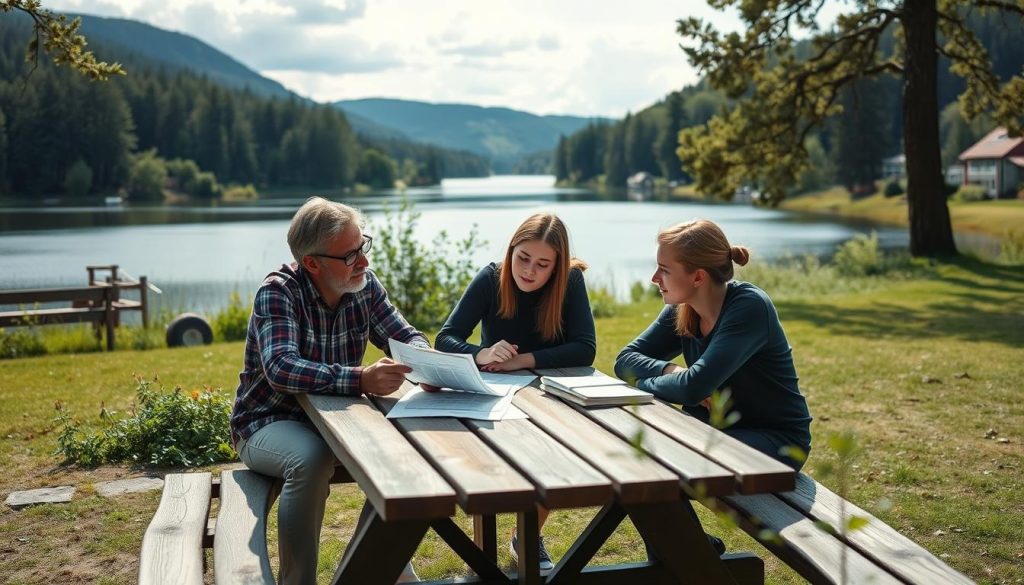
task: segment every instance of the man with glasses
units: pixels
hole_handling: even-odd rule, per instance
[[[256,294],[248,327],[244,363],[231,418],[231,437],[241,460],[254,471],[284,480],[279,502],[278,523],[281,584],[315,584],[320,531],[336,459],[294,397],[301,393],[356,395],[367,394],[388,395],[398,389],[411,369],[386,357],[366,366],[361,365],[368,341],[387,352],[389,338],[428,348],[427,338],[408,323],[389,301],[384,288],[368,266],[367,254],[374,240],[362,232],[363,216],[354,208],[313,196],[295,213],[286,238],[295,261],[268,275]],[[410,565],[404,577],[415,581]]]

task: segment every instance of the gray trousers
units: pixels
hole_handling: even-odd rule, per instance
[[[325,507],[336,462],[334,454],[311,424],[295,421],[278,421],[267,425],[239,444],[239,457],[250,469],[259,473],[284,480],[279,498],[278,525],[280,570],[279,582],[285,585],[315,585],[317,581],[317,569],[320,534]]]

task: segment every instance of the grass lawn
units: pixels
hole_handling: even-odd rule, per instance
[[[908,225],[907,204],[903,197],[886,198],[880,193],[851,202],[848,192],[843,187],[834,187],[825,191],[793,197],[783,202],[780,207],[786,210],[864,218],[895,225]],[[1001,239],[1011,232],[1024,239],[1024,200],[1007,199],[1003,200],[990,200],[966,203],[950,201],[949,205],[954,231],[977,233]]]
[[[770,288],[794,348],[801,384],[812,410],[815,445],[806,470],[832,489],[839,487],[815,471],[832,458],[824,444],[829,432],[855,430],[863,449],[846,490],[849,498],[980,583],[1024,583],[1024,387],[1024,270],[962,260],[932,266],[913,279],[883,278],[826,293],[794,293],[799,287],[776,285]],[[0,467],[0,497],[13,490],[68,484],[79,487],[73,503],[0,511],[0,574],[7,583],[134,583],[142,534],[159,500],[158,492],[108,500],[94,494],[96,482],[148,472],[115,465],[92,469],[63,468],[52,454],[55,446],[54,403],[58,400],[74,412],[92,418],[102,406],[122,411],[130,406],[135,387],[133,372],[190,390],[207,384],[233,394],[243,349],[240,342],[198,348],[63,355],[0,361]],[[327,582],[351,533],[363,499],[353,486],[335,486],[330,497],[321,550],[321,582]],[[619,349],[647,325],[661,307],[657,300],[629,305],[616,317],[597,320],[599,347],[597,366],[608,372]],[[701,508],[708,530],[723,536],[731,550],[753,550],[768,561],[768,583],[798,583],[803,581],[742,533],[725,528]],[[414,562],[422,579],[463,575],[464,568],[435,536],[422,543]],[[544,531],[552,554],[561,556],[590,519],[592,510],[554,512]],[[599,563],[641,560],[643,547],[632,528],[625,525],[598,555]],[[512,517],[501,517],[499,528],[503,548],[512,525]],[[500,549],[502,562],[510,562],[505,548]]]

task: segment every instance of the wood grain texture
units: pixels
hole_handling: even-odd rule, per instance
[[[245,585],[274,584],[274,579],[267,548],[267,515],[275,495],[275,479],[245,469],[237,469],[221,472],[220,501],[213,545],[214,553],[214,575],[216,583]]]
[[[183,585],[202,585],[204,572],[202,542],[210,507],[211,489],[211,473],[206,473],[166,474],[160,504],[144,535],[140,556],[139,583],[143,585],[163,583],[173,583]]]

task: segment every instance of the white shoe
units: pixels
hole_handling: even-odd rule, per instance
[[[395,584],[410,583],[418,583],[420,580],[414,570],[411,561],[409,561],[403,570]]]

